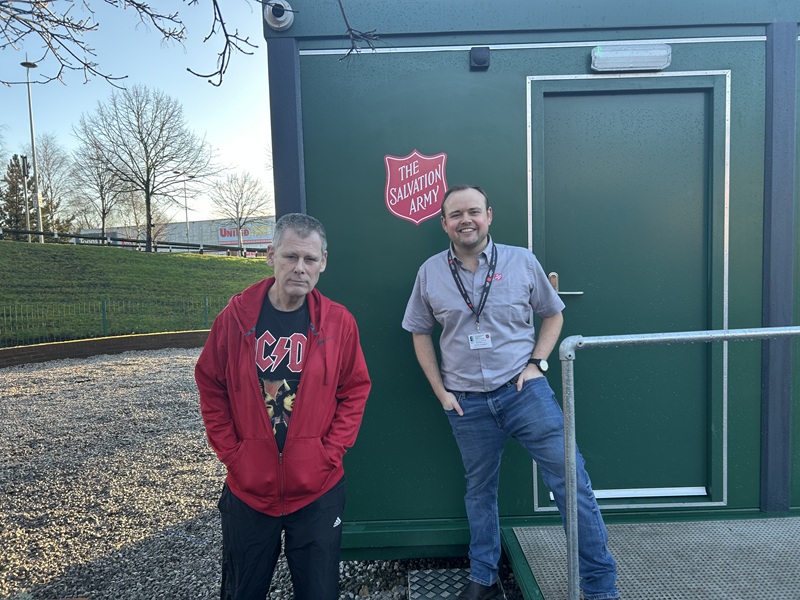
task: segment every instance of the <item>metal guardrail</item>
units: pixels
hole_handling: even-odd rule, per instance
[[[762,339],[800,335],[800,327],[773,327],[762,328],[626,335],[586,337],[580,336],[571,336],[564,339],[558,348],[562,367],[562,377],[565,443],[566,511],[567,554],[568,572],[568,600],[579,600],[580,595],[579,582],[579,549],[577,519],[577,464],[574,395],[574,363],[577,350],[588,348],[704,342],[750,339]]]

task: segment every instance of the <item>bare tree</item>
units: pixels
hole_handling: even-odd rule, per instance
[[[216,167],[212,164],[213,154],[208,143],[194,134],[186,123],[180,103],[162,92],[139,85],[113,93],[107,104],[99,103],[94,115],[81,115],[75,134],[82,144],[96,149],[108,169],[121,183],[125,191],[142,193],[145,202],[147,251],[152,251],[153,212],[158,206],[172,202],[180,204],[182,184],[187,174],[200,181],[215,174]]]
[[[72,206],[77,216],[86,227],[93,227],[99,224],[101,235],[105,239],[109,219],[115,208],[120,204],[123,197],[123,187],[112,171],[108,169],[107,165],[98,149],[90,146],[83,146],[74,152],[71,172],[73,184],[72,193]]]
[[[234,174],[230,174],[223,180],[215,182],[212,186],[210,198],[217,214],[224,218],[229,219],[237,230],[238,240],[238,246],[243,247],[242,229],[256,217],[274,214],[274,204],[272,198],[264,189],[261,182],[251,176],[247,171]]]
[[[124,237],[131,239],[146,239],[147,230],[152,231],[152,239],[156,240],[162,236],[168,223],[168,219],[163,211],[157,207],[152,212],[152,225],[147,227],[147,213],[145,206],[144,195],[138,191],[123,191],[119,198],[118,210],[114,212],[113,218],[117,227],[122,227]]]
[[[0,51],[8,49],[17,50],[25,43],[40,56],[33,61],[40,63],[50,58],[56,70],[42,76],[41,84],[62,79],[65,72],[73,71],[82,72],[86,82],[93,76],[101,77],[115,85],[126,76],[114,76],[102,70],[94,49],[84,37],[100,28],[91,7],[102,3],[132,10],[123,13],[133,15],[148,28],[153,28],[161,35],[164,42],[183,43],[187,38],[181,10],[199,7],[199,0],[182,0],[185,7],[161,9],[144,0],[83,0],[79,2],[50,2],[38,0],[0,0]],[[258,46],[225,19],[220,0],[211,0],[212,24],[203,41],[219,40],[221,44],[214,70],[204,73],[189,69],[192,74],[205,78],[215,86],[220,85],[234,54],[251,55]],[[342,0],[337,0],[346,28],[346,35],[350,42],[350,49],[346,56],[359,51],[362,44],[372,48],[379,37],[374,31],[360,31],[350,26]],[[261,10],[267,6],[277,10],[285,10],[284,6],[268,0],[252,0]],[[1,80],[2,84],[23,83]]]
[[[71,157],[53,134],[46,133],[37,137],[37,158],[39,189],[42,199],[42,216],[43,222],[42,231],[48,230],[60,233],[66,233],[70,231],[74,215],[70,214],[64,214],[63,206],[68,194],[71,175]],[[28,144],[26,151],[28,156],[33,156],[32,150]]]

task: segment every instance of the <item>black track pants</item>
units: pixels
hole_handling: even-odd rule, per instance
[[[281,532],[285,532],[285,553],[291,575],[295,600],[337,600],[339,589],[339,564],[343,511],[345,503],[345,489],[343,480],[330,491],[311,504],[293,513],[280,517],[272,517],[253,509],[232,494],[226,484],[218,504],[221,516],[223,548],[221,600],[265,600],[281,548]]]

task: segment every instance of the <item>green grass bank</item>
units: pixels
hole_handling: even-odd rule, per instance
[[[261,259],[178,253],[145,253],[114,247],[62,244],[46,244],[0,241],[0,346],[4,346],[134,333],[148,333],[206,328],[230,297],[256,281],[272,274],[272,269]]]

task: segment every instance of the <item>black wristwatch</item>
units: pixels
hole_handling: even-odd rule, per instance
[[[527,362],[527,364],[532,364],[536,365],[539,370],[544,374],[546,373],[549,367],[548,362],[544,359],[530,358]]]

